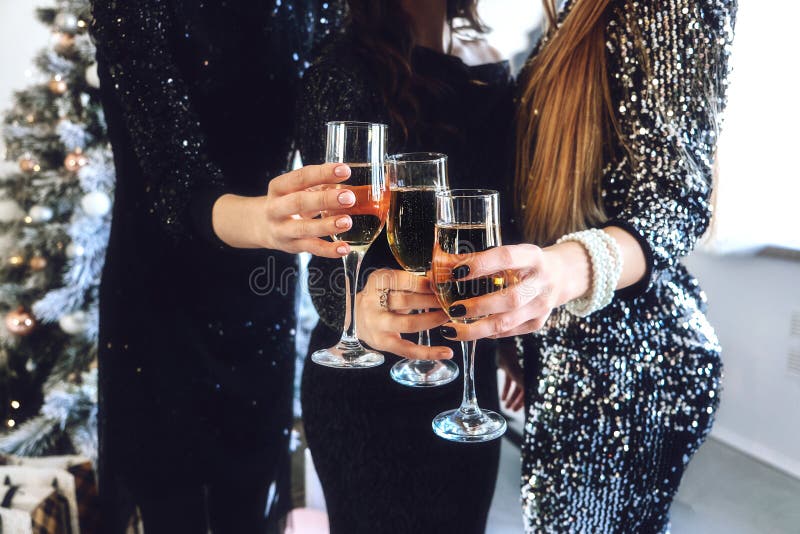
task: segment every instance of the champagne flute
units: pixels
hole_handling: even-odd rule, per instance
[[[431,266],[436,210],[436,193],[448,189],[447,156],[439,153],[408,153],[388,156],[387,169],[390,193],[390,208],[387,223],[387,237],[393,255],[405,271],[425,277]],[[432,387],[446,384],[458,377],[459,367],[450,360],[433,361],[404,359],[396,363],[390,370],[391,377],[400,384],[412,387]],[[429,332],[425,330],[419,333],[418,344],[430,346]]]
[[[389,197],[385,179],[385,154],[387,126],[383,124],[360,122],[337,121],[327,123],[326,162],[346,163],[351,169],[351,177],[345,182],[334,187],[352,190],[356,198],[356,203],[352,208],[333,212],[322,212],[323,217],[341,213],[349,214],[352,220],[352,228],[347,231],[331,237],[335,240],[350,244],[351,252],[343,258],[347,292],[347,313],[340,341],[333,347],[316,351],[312,355],[311,360],[321,365],[338,368],[367,368],[381,365],[385,359],[381,353],[365,348],[358,339],[356,325],[356,313],[355,304],[360,268],[364,255],[384,227],[388,210]]]
[[[463,281],[453,280],[452,269],[473,254],[501,245],[498,211],[498,192],[489,190],[462,189],[438,192],[436,196],[436,225],[431,274],[437,297],[443,309],[447,311],[454,302],[479,296],[504,289],[506,273],[502,273],[489,277]],[[435,417],[432,423],[433,431],[442,438],[458,442],[483,442],[495,439],[503,435],[507,427],[505,419],[497,413],[479,408],[476,397],[474,379],[474,362],[476,341],[461,341],[464,363],[464,388],[461,406],[457,409],[444,412]],[[454,318],[450,320],[466,323],[475,322],[478,318]]]

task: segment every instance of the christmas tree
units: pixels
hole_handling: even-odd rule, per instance
[[[8,160],[16,162],[15,172],[0,177],[0,332],[0,423],[5,427],[0,442],[0,451],[25,455],[73,452],[96,457],[97,397],[96,390],[97,318],[98,288],[108,235],[114,175],[112,158],[99,97],[95,50],[88,31],[91,20],[89,0],[57,0],[54,7],[37,9],[38,18],[52,29],[51,43],[35,57],[36,72],[32,86],[14,94],[13,106],[4,117],[2,132]]]

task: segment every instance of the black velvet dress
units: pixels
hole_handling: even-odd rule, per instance
[[[109,248],[101,288],[100,379],[100,476],[107,507],[117,506],[123,494],[140,503],[203,487],[206,506],[216,489],[236,499],[262,494],[261,518],[287,482],[285,469],[292,410],[294,359],[294,290],[269,286],[269,280],[287,280],[279,274],[295,269],[295,256],[274,252],[229,249],[216,239],[211,226],[212,203],[222,194],[265,195],[268,181],[288,169],[292,143],[295,91],[312,48],[341,18],[340,2],[227,0],[198,3],[175,0],[118,1],[98,0],[92,3],[104,102],[117,171],[117,186]],[[186,523],[174,532],[194,532],[196,523]]]
[[[440,412],[458,407],[461,397],[462,379],[441,387],[426,389],[409,388],[392,382],[388,370],[399,358],[388,353],[384,366],[363,370],[328,369],[306,360],[302,383],[302,404],[307,439],[326,498],[332,534],[483,533],[498,469],[500,441],[478,444],[459,444],[442,440],[433,434],[430,421]],[[412,129],[406,142],[398,125],[390,120],[374,77],[345,37],[331,49],[305,74],[300,110],[298,138],[304,163],[318,163],[324,158],[326,120],[357,120],[389,123],[389,152],[436,151],[449,155],[450,187],[497,188],[507,182],[505,159],[511,127],[512,91],[508,65],[504,62],[468,68],[460,59],[420,48],[413,55],[413,68],[440,88],[437,94],[419,92],[420,124]],[[309,268],[321,270],[324,275],[312,277],[324,291],[312,291],[321,319],[311,338],[310,351],[334,345],[343,325],[345,295],[331,287],[324,287],[325,274],[341,266],[341,260],[314,259]],[[479,342],[475,370],[479,405],[498,410],[497,378],[492,342]],[[400,268],[391,254],[384,230],[366,254],[361,273],[380,267]],[[448,343],[433,331],[432,342],[437,345]],[[455,359],[461,368],[460,347],[454,347]]]

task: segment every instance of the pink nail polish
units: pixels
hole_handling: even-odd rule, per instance
[[[348,254],[349,250],[348,246],[344,245],[340,246],[335,250],[340,254],[343,255]]]
[[[350,170],[348,166],[344,165],[339,165],[341,166],[337,166],[334,170],[334,175],[338,177],[346,177],[350,175]]]
[[[350,217],[343,217],[338,219],[337,219],[335,223],[336,227],[342,229],[349,228],[351,225],[351,221]]]
[[[341,205],[345,206],[349,206],[355,203],[356,199],[352,191],[346,190],[338,195],[338,200]]]

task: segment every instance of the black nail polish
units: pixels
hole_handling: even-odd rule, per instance
[[[452,270],[452,274],[453,278],[458,279],[464,278],[470,274],[470,269],[468,265],[462,265],[457,267]]]
[[[441,328],[440,326],[440,334],[444,337],[448,337],[452,338],[456,336],[457,334],[456,330],[454,328],[446,326],[442,326]]]
[[[449,308],[449,315],[452,317],[464,317],[466,314],[466,306],[459,304],[458,305],[454,305]]]

